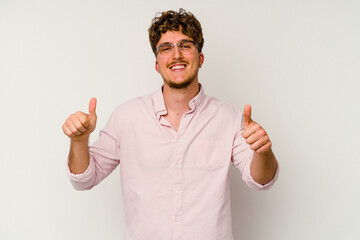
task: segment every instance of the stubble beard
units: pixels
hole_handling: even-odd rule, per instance
[[[164,81],[170,88],[175,89],[185,89],[194,82],[198,75],[198,71],[196,71],[186,79],[183,81],[178,83],[174,82],[169,79],[167,79],[163,76],[162,76]]]

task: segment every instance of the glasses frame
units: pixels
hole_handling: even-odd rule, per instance
[[[180,45],[184,43],[191,42],[194,44],[194,45],[198,50],[200,52],[199,46],[197,42],[192,40],[184,40],[176,44],[173,44],[169,43],[163,44],[158,47],[156,47],[156,56],[158,53],[160,57],[163,58],[169,58],[173,55],[174,51],[174,49],[175,45],[178,46],[179,51],[183,54],[188,55],[186,54],[191,54],[189,53],[183,53],[181,50]],[[171,53],[168,57],[164,57],[159,53],[159,49],[164,46],[167,46],[165,45],[170,45],[172,47],[171,52]]]

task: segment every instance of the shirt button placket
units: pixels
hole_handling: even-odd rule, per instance
[[[181,150],[181,140],[178,136],[175,141],[175,161],[174,180],[173,189],[174,189],[173,193],[174,197],[174,214],[175,212],[174,221],[174,234],[173,239],[176,240],[181,240],[182,238],[182,183],[183,179],[182,164],[183,164]]]

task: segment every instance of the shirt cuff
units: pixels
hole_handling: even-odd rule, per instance
[[[92,160],[90,156],[89,166],[88,167],[83,173],[77,174],[71,172],[69,167],[67,163],[66,166],[67,170],[67,174],[69,178],[71,183],[76,190],[85,190],[90,189],[93,187],[95,172],[95,168],[93,160]]]
[[[279,168],[279,164],[277,161],[277,169],[275,175],[272,180],[268,183],[263,185],[256,182],[252,177],[250,171],[250,164],[246,171],[244,175],[245,181],[249,187],[250,187],[255,190],[267,190],[271,188],[273,184],[277,181],[279,173],[280,167]],[[251,165],[251,160],[250,163]]]

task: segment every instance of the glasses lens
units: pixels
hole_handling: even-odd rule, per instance
[[[195,43],[196,42],[190,41],[183,41],[178,44],[180,52],[184,54],[188,54],[192,53],[195,49],[196,48]],[[173,53],[174,46],[171,44],[165,44],[160,46],[159,47],[157,53],[163,58],[167,58],[171,56]]]
[[[166,44],[161,46],[160,46],[158,50],[158,52],[160,55],[160,56],[165,58],[171,56],[173,48],[172,45],[168,44]]]
[[[180,48],[182,53],[187,54],[193,52],[193,51],[195,48],[194,43],[190,41],[185,41],[181,43],[180,44]]]

